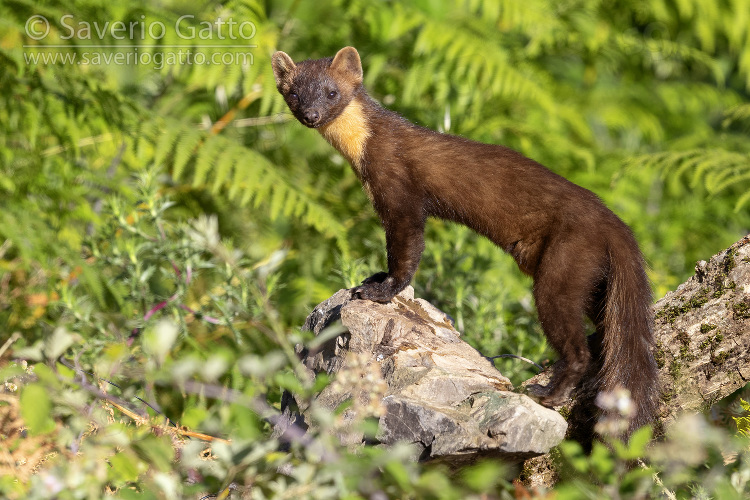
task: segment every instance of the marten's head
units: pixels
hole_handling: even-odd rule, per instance
[[[327,124],[340,115],[362,87],[363,72],[359,55],[354,47],[344,47],[332,58],[300,61],[296,65],[287,53],[280,51],[273,53],[272,61],[277,87],[294,115],[303,124],[312,128],[317,128]]]

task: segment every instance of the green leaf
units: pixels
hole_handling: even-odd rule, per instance
[[[122,488],[117,491],[117,498],[125,500],[161,500],[164,498],[163,494],[160,490],[158,495],[154,492],[149,490],[143,491],[139,491],[129,488]]]
[[[336,321],[331,325],[327,327],[317,335],[308,343],[308,347],[313,350],[318,348],[328,341],[337,337],[348,330],[340,321]]]
[[[499,462],[489,461],[485,461],[466,469],[462,474],[464,482],[473,490],[479,492],[487,492],[492,490],[503,477],[503,467]]]
[[[292,373],[287,372],[275,373],[274,381],[280,388],[288,390],[294,393],[299,394],[304,391],[304,387],[300,382]]]
[[[589,469],[589,463],[579,443],[572,441],[565,441],[560,444],[560,448],[564,456],[573,467],[579,472],[586,473]]]
[[[312,393],[317,393],[323,390],[331,381],[330,376],[326,373],[317,373],[312,389]]]
[[[618,453],[618,457],[625,460],[633,460],[644,457],[646,447],[651,440],[652,434],[652,430],[650,426],[645,426],[633,432],[626,446],[616,446]]]
[[[269,376],[276,372],[288,363],[288,359],[284,353],[279,351],[272,351],[263,356],[250,354],[242,357],[237,361],[237,365],[242,373],[253,376]]]
[[[44,352],[47,359],[54,360],[61,356],[68,348],[74,344],[76,340],[74,336],[67,332],[64,327],[57,327],[54,331],[51,337],[46,340],[44,346]]]
[[[208,411],[204,408],[196,407],[191,407],[186,409],[182,416],[180,420],[180,424],[190,429],[197,428],[197,426],[204,422],[208,415]]]
[[[41,363],[37,363],[33,365],[34,374],[37,376],[39,382],[45,386],[48,391],[54,391],[61,388],[61,382],[59,379],[57,374],[49,367],[45,364]]]
[[[144,335],[143,345],[145,353],[155,356],[159,363],[163,363],[167,355],[177,340],[179,333],[179,329],[177,325],[168,319],[163,319],[154,326],[147,329]]]
[[[50,432],[55,429],[55,423],[51,416],[52,406],[46,388],[38,384],[31,384],[23,388],[20,397],[20,411],[26,425],[32,435],[38,435]]]
[[[168,472],[173,467],[174,453],[174,449],[170,441],[166,438],[162,438],[152,435],[147,435],[144,439],[133,442],[133,447],[136,452],[143,460],[164,472]]]
[[[630,451],[640,457],[644,455],[647,446],[651,441],[653,433],[651,426],[644,426],[634,432],[630,438],[628,443]]]
[[[141,473],[147,471],[147,465],[140,460],[134,453],[126,450],[118,453],[108,459],[110,466],[109,475],[113,480],[121,484],[127,482],[136,481]]]
[[[412,490],[411,483],[408,472],[403,464],[394,460],[390,460],[385,466],[385,470],[391,477],[399,487],[403,491],[407,492]]]

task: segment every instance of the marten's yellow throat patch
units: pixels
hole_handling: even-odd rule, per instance
[[[344,156],[359,173],[361,169],[365,144],[371,133],[362,105],[356,98],[350,102],[340,115],[331,122],[323,126],[319,129],[324,138]]]

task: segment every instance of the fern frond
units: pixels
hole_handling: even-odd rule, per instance
[[[743,183],[744,182],[750,180],[750,159],[746,158],[744,168],[743,170],[748,170],[744,173],[739,173],[742,171],[733,169],[729,166],[725,166],[721,170],[717,170],[714,177],[707,175],[706,183],[709,190],[713,193],[718,193],[731,186]]]
[[[176,180],[184,181],[189,179],[194,187],[206,185],[214,192],[224,192],[229,200],[245,205],[251,204],[256,207],[266,207],[270,218],[277,219],[283,216],[297,216],[306,224],[335,239],[342,252],[348,253],[346,229],[330,211],[283,175],[280,168],[272,163],[261,153],[243,146],[235,140],[222,135],[211,135],[175,121],[168,121],[166,126],[155,138],[154,164],[165,164]]]
[[[746,204],[750,202],[750,189],[743,194],[739,197],[735,205],[734,210],[736,213],[740,211],[742,207]]]
[[[707,2],[700,0],[681,0],[677,2],[670,0],[655,0],[644,5],[653,15],[657,22],[667,25],[674,24],[675,10],[682,24],[686,26],[685,33],[696,39],[695,46],[700,47],[700,52],[725,56],[721,53],[729,53],[738,63],[739,73],[744,79],[746,89],[750,89],[750,3],[744,0],[729,0],[725,2]],[[678,49],[681,53],[685,45]],[[715,71],[714,76],[719,77]]]
[[[159,165],[163,164],[167,158],[173,151],[176,143],[179,137],[184,131],[182,127],[165,127],[161,128],[156,128],[158,131],[157,139],[154,145],[154,155],[153,160],[154,164]]]
[[[727,111],[725,119],[723,125],[726,126],[730,125],[732,122],[745,121],[750,122],[750,103],[743,103],[732,108]]]
[[[662,178],[679,179],[690,174],[690,186],[695,187],[702,183],[708,193],[714,195],[726,190],[731,187],[746,184],[750,181],[750,154],[715,148],[711,149],[697,148],[692,150],[682,151],[669,151],[640,156],[633,158],[628,162],[629,166],[642,166],[653,167],[662,171]],[[735,206],[736,212],[750,199],[750,188],[740,196]]]
[[[201,141],[205,139],[206,134],[195,129],[187,129],[179,138],[175,145],[174,160],[172,166],[172,175],[176,178],[180,178],[189,160],[195,156],[195,152]],[[194,185],[204,184],[195,180],[194,180]],[[198,176],[196,172],[196,180]]]
[[[197,155],[195,150],[189,152],[196,157],[193,178],[193,185],[196,186],[204,184],[209,175],[209,171],[214,170],[216,174],[214,185],[211,190],[216,193],[220,185],[226,179],[231,166],[231,157],[225,161],[221,161],[222,157],[226,156],[226,141],[220,140],[215,136],[209,136],[206,137],[204,142],[198,146]],[[173,174],[177,179],[179,173],[175,167]]]

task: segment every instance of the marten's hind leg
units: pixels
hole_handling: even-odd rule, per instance
[[[586,251],[582,251],[569,243],[567,246],[548,247],[542,260],[534,275],[534,293],[539,319],[549,343],[561,357],[554,365],[552,380],[546,388],[537,386],[528,388],[540,397],[540,402],[546,406],[557,406],[565,402],[588,369],[591,358],[584,323],[584,316],[590,311],[592,295],[602,272],[595,256]]]

